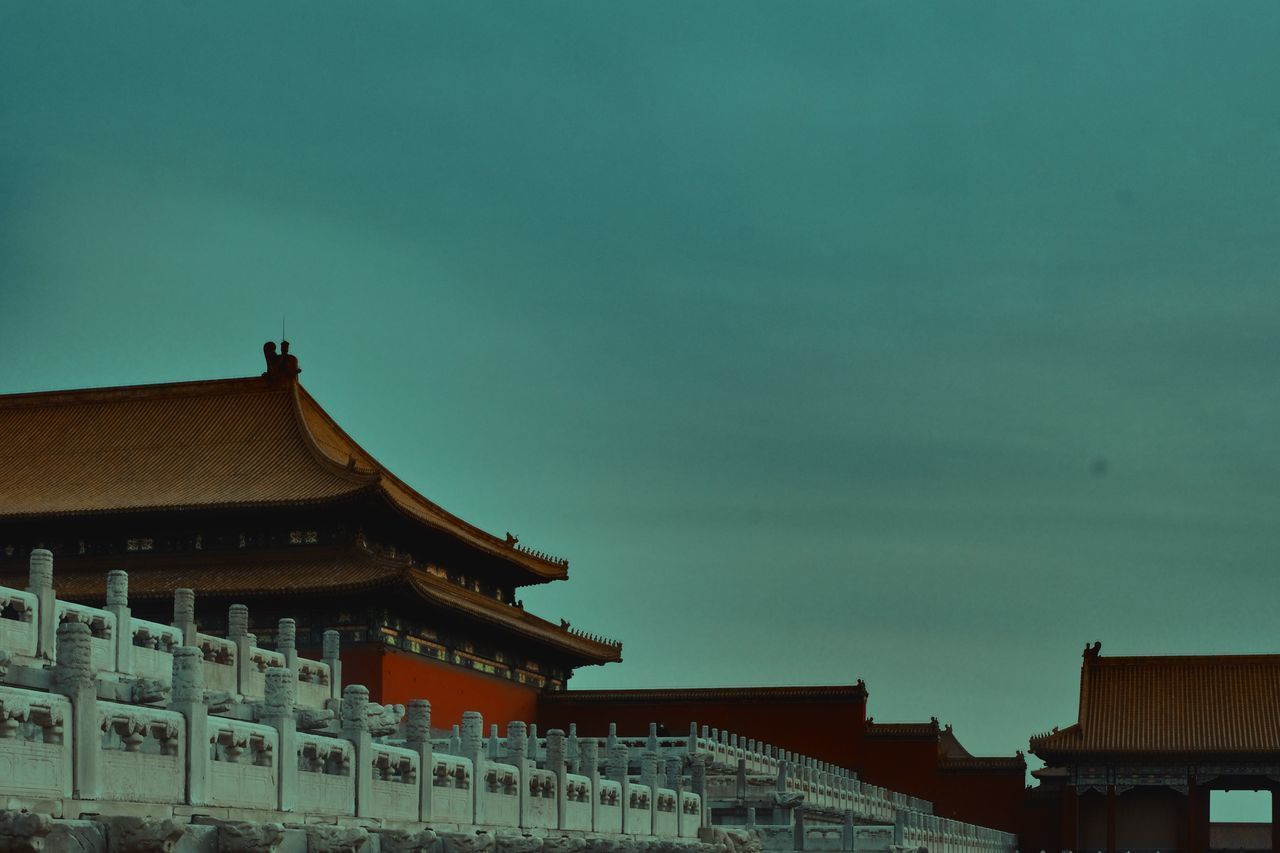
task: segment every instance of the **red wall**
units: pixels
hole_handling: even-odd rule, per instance
[[[617,722],[619,735],[636,736],[647,734],[649,722],[662,724],[670,735],[686,735],[692,722],[717,728],[793,751],[848,767],[858,755],[865,716],[865,702],[858,700],[821,700],[799,701],[765,697],[744,701],[697,701],[675,700],[631,701],[614,703],[576,702],[562,694],[558,697],[544,699],[539,707],[538,722],[543,731],[552,728],[567,729],[570,723],[576,723],[581,736],[606,736],[609,722]]]
[[[481,711],[487,723],[498,723],[503,732],[508,721],[536,722],[538,689],[533,687],[378,644],[345,645],[341,651],[343,670],[342,675],[344,684],[363,684],[368,687],[373,701],[383,703],[406,703],[413,699],[426,698],[432,703],[432,727],[445,728],[461,722],[462,712],[469,710]]]
[[[937,792],[934,798],[934,814],[1015,833],[1022,830],[1026,793],[1025,772],[987,771],[941,771],[937,773]]]
[[[936,737],[883,739],[874,737],[865,739],[858,769],[860,777],[867,782],[931,801],[935,797],[938,748]]]

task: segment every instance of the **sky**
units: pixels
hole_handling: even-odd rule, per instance
[[[1081,649],[1098,639],[1105,654],[1277,652],[1280,448],[1276,329],[1280,327],[1280,7],[1267,3],[804,2],[584,3],[0,4],[0,393],[253,375],[284,317],[306,387],[369,452],[429,497],[471,522],[570,560],[570,581],[522,591],[530,611],[624,640],[624,663],[579,671],[573,688],[867,683],[875,719],[948,721],[972,752],[1009,755],[1035,733],[1075,721]]]

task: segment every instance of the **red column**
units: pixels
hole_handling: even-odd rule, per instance
[[[1196,853],[1200,850],[1199,841],[1199,822],[1200,810],[1198,800],[1199,798],[1195,778],[1194,775],[1188,777],[1187,822],[1187,847],[1188,853]]]
[[[1076,837],[1077,825],[1077,810],[1079,795],[1075,787],[1069,784],[1063,787],[1061,805],[1060,848],[1064,851],[1077,849]]]
[[[1272,807],[1271,812],[1271,847],[1272,851],[1280,851],[1280,790],[1274,784],[1271,788],[1271,803]]]
[[[1117,794],[1115,785],[1109,785],[1107,789],[1106,814],[1106,853],[1116,853],[1117,848],[1116,841],[1116,828]]]

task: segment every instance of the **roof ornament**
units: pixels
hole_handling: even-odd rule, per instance
[[[513,546],[519,543],[519,539],[517,535],[514,535],[507,530],[505,537],[507,545]]]
[[[1101,642],[1096,640],[1092,645],[1086,643],[1083,654],[1083,657],[1086,663],[1091,663],[1097,660],[1100,656]]]
[[[280,342],[280,349],[277,354],[277,344],[273,341],[268,341],[263,346],[264,355],[267,369],[263,374],[264,377],[275,379],[280,378],[294,379],[301,371],[298,365],[297,357],[289,353],[289,343],[286,339]]]

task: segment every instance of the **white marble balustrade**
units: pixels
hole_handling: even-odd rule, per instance
[[[940,853],[1010,853],[1012,836],[934,817],[929,803],[863,783],[841,768],[725,733],[692,728],[689,737],[635,737],[581,738],[555,729],[538,738],[536,728],[516,721],[484,738],[481,715],[469,711],[449,738],[431,738],[430,705],[421,699],[404,707],[376,705],[361,685],[342,686],[337,631],[325,631],[322,661],[298,656],[294,620],[279,620],[275,649],[262,648],[251,631],[247,607],[231,606],[226,638],[196,631],[193,591],[176,591],[172,626],[132,617],[125,572],[110,572],[105,609],[56,599],[50,554],[34,552],[29,590],[0,588],[0,798],[19,808],[63,801],[214,807],[272,813],[271,820],[330,822],[335,819],[480,828],[506,833],[589,833],[630,838],[695,839],[709,825],[714,801],[737,801],[747,778],[757,791],[801,794],[806,806],[892,826],[898,846],[928,846]],[[836,843],[830,825],[806,831],[798,822],[798,837],[812,837],[814,850]]]

